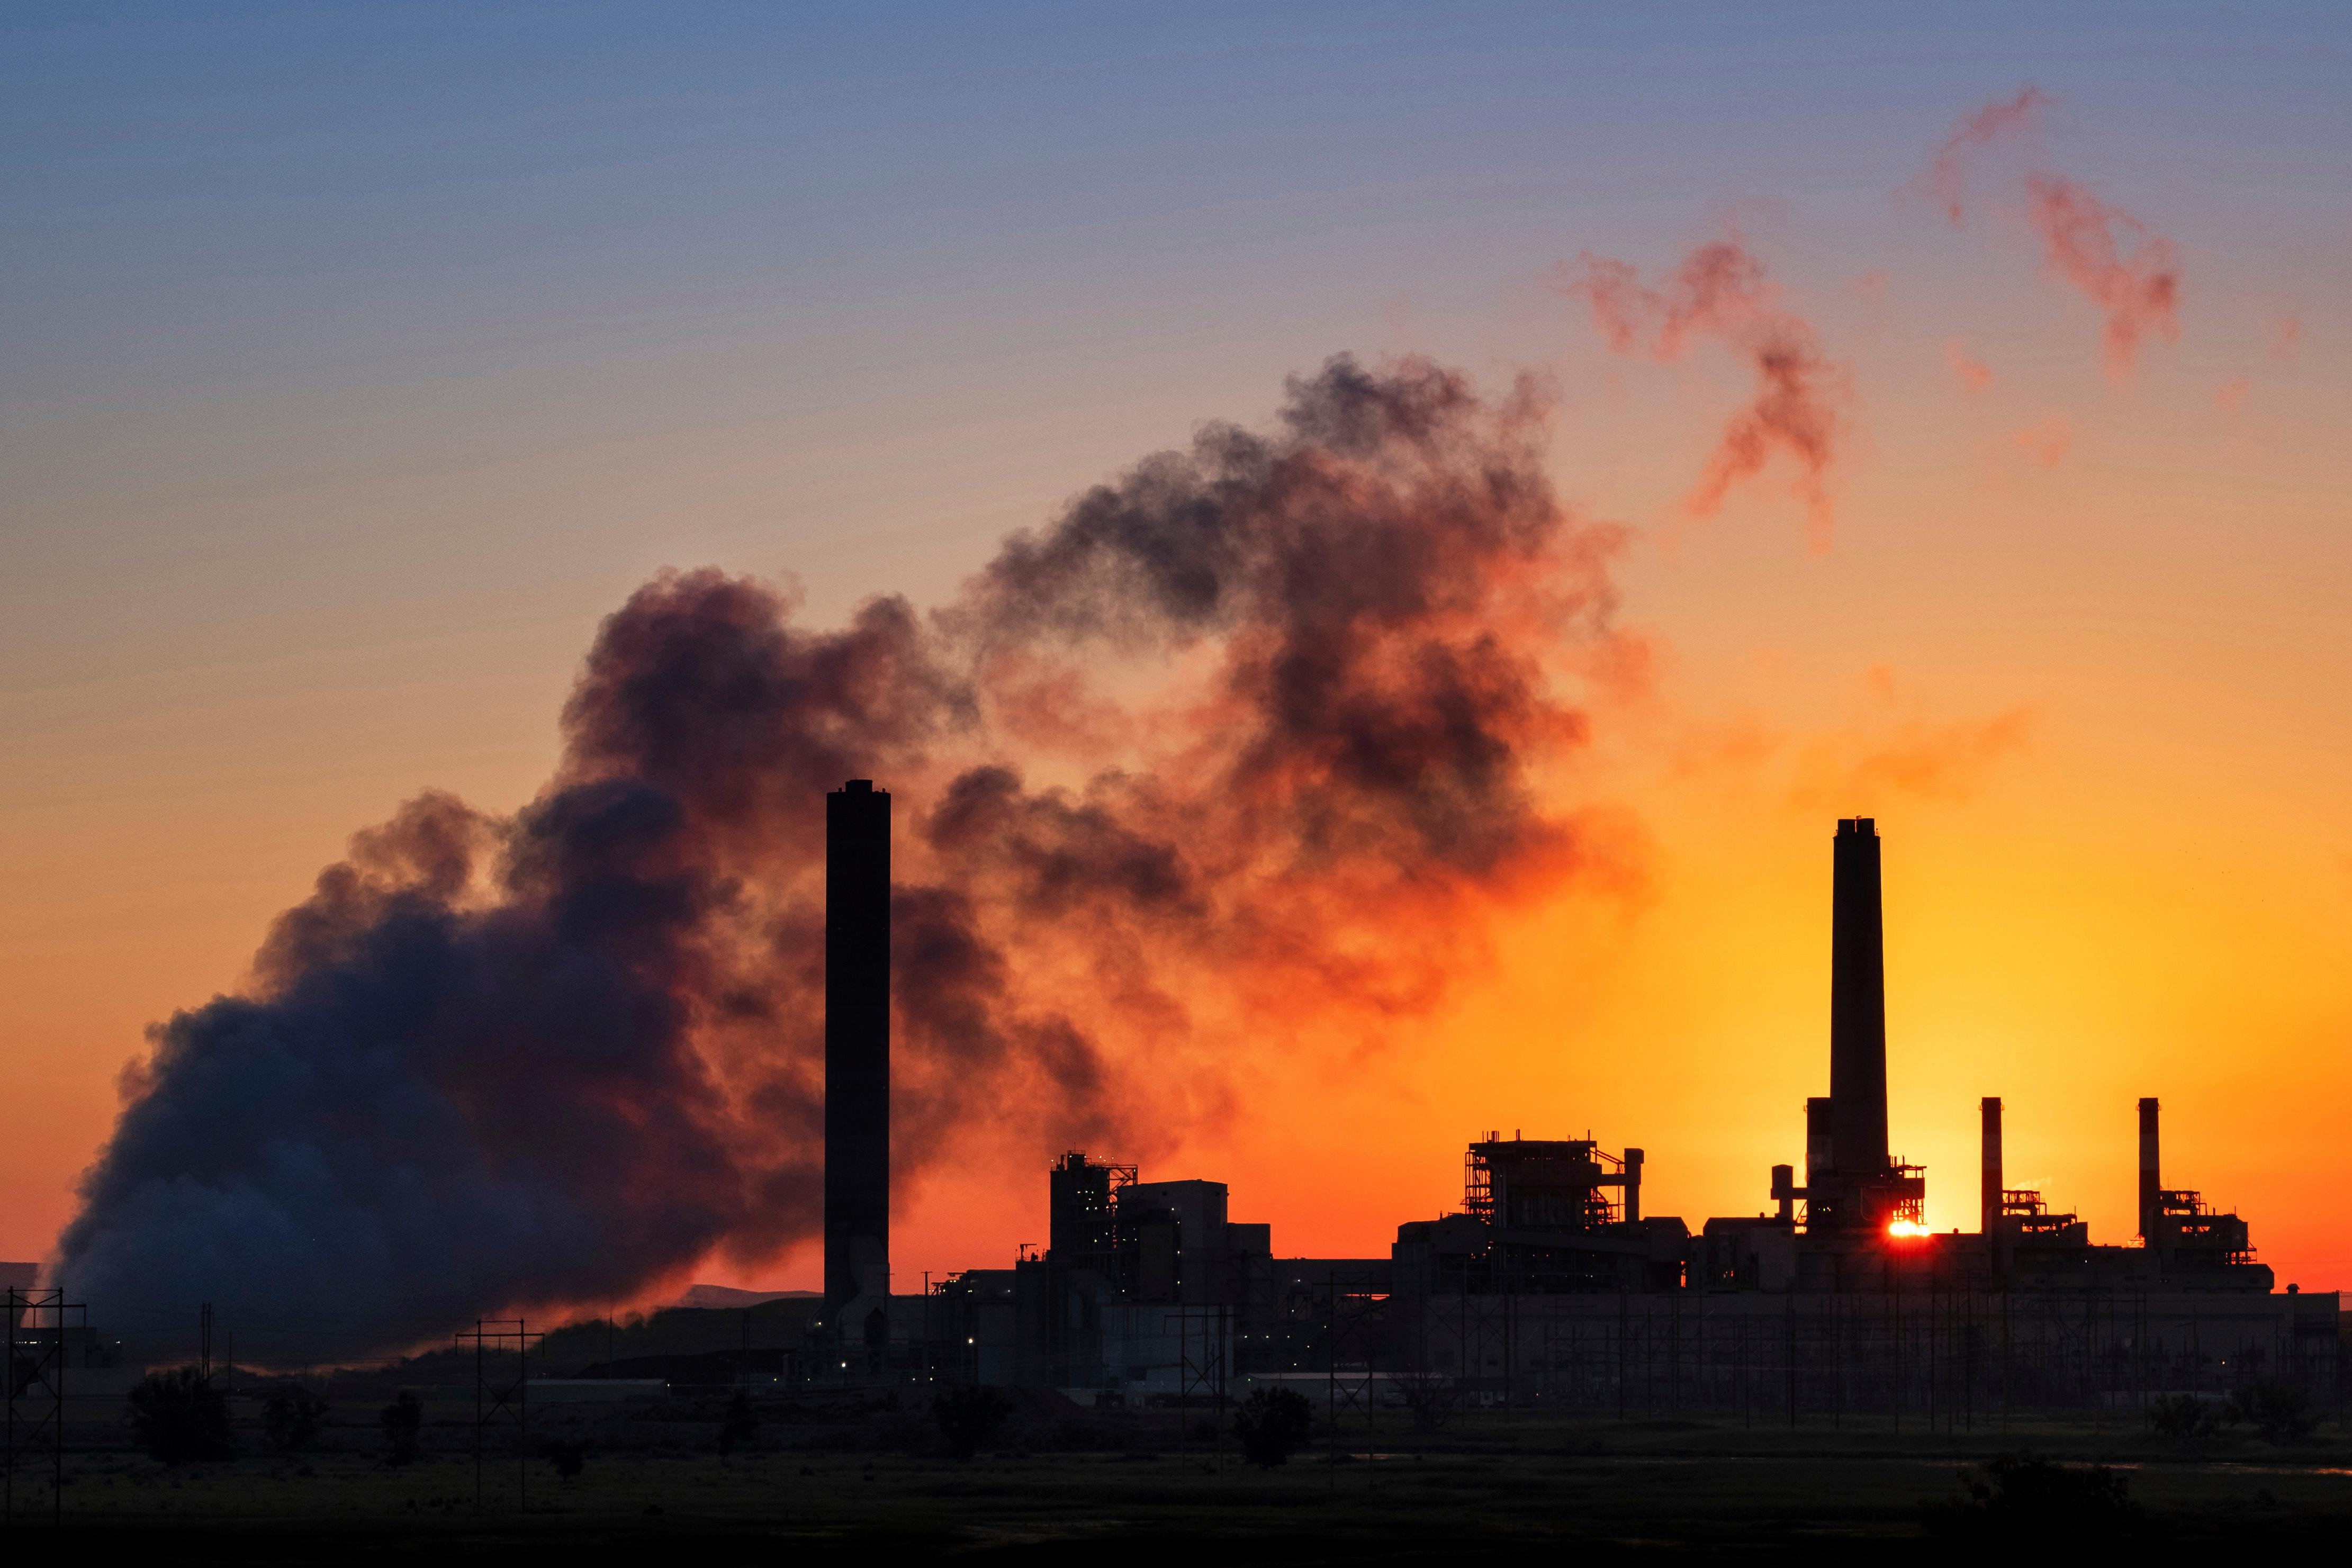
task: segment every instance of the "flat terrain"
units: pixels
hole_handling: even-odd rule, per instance
[[[562,1480],[545,1458],[488,1468],[478,1512],[475,1464],[451,1432],[432,1433],[445,1449],[403,1468],[352,1451],[167,1468],[125,1452],[68,1454],[61,1550],[113,1549],[155,1563],[464,1561],[557,1551],[574,1562],[691,1555],[698,1564],[942,1558],[1044,1563],[1185,1557],[1206,1563],[1435,1562],[1496,1548],[1584,1545],[1632,1556],[1817,1557],[1929,1548],[1922,1500],[1958,1495],[1957,1472],[1969,1461],[2020,1449],[2121,1467],[2154,1534],[2170,1542],[2339,1544],[2352,1526],[2352,1447],[2331,1422],[2312,1443],[2280,1449],[2232,1436],[2193,1456],[2168,1451],[2139,1430],[2051,1426],[1958,1435],[1865,1429],[1776,1430],[1691,1422],[1589,1422],[1478,1415],[1418,1443],[1402,1429],[1306,1452],[1277,1470],[1246,1468],[1233,1450],[986,1452],[972,1460],[848,1447],[871,1436],[908,1443],[907,1426],[834,1430],[822,1447],[778,1447],[807,1436],[769,1425],[764,1450],[723,1458],[709,1447],[590,1450],[579,1476]],[[47,1484],[20,1475],[16,1499],[47,1512]]]

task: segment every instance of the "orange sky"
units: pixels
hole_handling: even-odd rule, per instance
[[[627,317],[628,344],[520,332],[490,364],[384,360],[339,393],[248,379],[47,407],[44,440],[80,466],[19,498],[0,783],[0,1257],[44,1255],[113,1115],[115,1076],[149,1023],[236,984],[263,930],[358,828],[430,784],[500,811],[526,802],[556,759],[555,714],[599,617],[655,568],[704,563],[802,583],[820,625],[878,589],[942,599],[1003,535],[1207,417],[1263,418],[1285,376],[1337,350],[1433,353],[1496,386],[1523,367],[1557,380],[1551,470],[1565,499],[1636,531],[1621,572],[1624,619],[1653,654],[1645,680],[1611,686],[1563,668],[1592,709],[1594,745],[1545,787],[1608,823],[1632,876],[1529,908],[1441,1013],[1338,1062],[1233,1042],[1237,1109],[1145,1173],[1227,1180],[1235,1216],[1273,1221],[1278,1253],[1383,1253],[1397,1224],[1458,1203],[1463,1144],[1486,1127],[1644,1147],[1650,1211],[1690,1219],[1764,1209],[1769,1165],[1801,1162],[1801,1101],[1826,1089],[1830,835],[1837,816],[1873,815],[1885,840],[1892,1142],[1927,1168],[1931,1224],[1971,1226],[1978,1097],[2005,1097],[2010,1173],[2116,1243],[2132,1235],[2134,1100],[2163,1099],[2168,1179],[2242,1212],[2282,1282],[2352,1287],[2352,326],[2341,190],[2244,201],[2150,154],[2112,83],[2079,82],[2064,158],[2178,246],[2184,281],[2178,342],[2150,337],[2118,375],[2091,299],[2046,265],[2018,209],[1959,232],[1902,195],[1954,116],[2015,86],[2015,72],[1883,113],[1903,136],[1832,190],[1725,184],[1695,150],[1639,193],[1560,200],[1529,221],[1515,195],[1467,228],[1433,207],[1354,277],[1345,236],[1287,273],[1277,255],[1056,307],[1048,288],[936,321],[712,304],[713,320]],[[1702,519],[1684,504],[1753,382],[1733,348],[1702,342],[1678,359],[1615,355],[1548,279],[1583,248],[1627,256],[1649,277],[1737,226],[1845,377],[1831,545],[1812,549],[1786,451]],[[898,1277],[999,1262],[1043,1233],[1046,1150],[959,1188],[941,1172],[911,1194],[895,1247]],[[700,1279],[814,1284],[808,1254]]]

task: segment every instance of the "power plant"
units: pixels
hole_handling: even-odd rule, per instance
[[[817,1381],[950,1380],[1048,1387],[1108,1403],[1222,1399],[1235,1382],[1307,1378],[1370,1409],[1440,1383],[1456,1398],[1575,1408],[1812,1414],[2077,1407],[2277,1379],[2337,1388],[2340,1303],[2335,1292],[2276,1292],[2242,1220],[2162,1180],[2157,1100],[2140,1100],[2137,1244],[2093,1244],[2084,1222],[2005,1182],[2000,1099],[1983,1099],[1979,1229],[1929,1233],[1924,1223],[1926,1172],[1890,1152],[1880,840],[1872,818],[1840,820],[1833,839],[1829,1093],[1805,1100],[1802,1163],[1772,1166],[1766,1213],[1686,1222],[1643,1212],[1644,1150],[1489,1132],[1468,1143],[1459,1212],[1402,1224],[1386,1258],[1278,1258],[1268,1226],[1232,1220],[1223,1183],[1143,1180],[1138,1166],[1067,1151],[1047,1173],[1048,1244],[1003,1268],[970,1268],[912,1294],[887,1290],[888,796],[862,779],[828,796],[825,1316],[795,1374]]]

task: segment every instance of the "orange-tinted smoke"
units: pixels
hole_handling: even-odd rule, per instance
[[[2109,374],[2121,378],[2132,371],[2142,339],[2152,334],[2169,341],[2178,340],[2180,279],[2175,248],[2122,210],[2103,202],[2079,184],[2055,175],[2038,174],[2028,175],[2029,215],[2044,245],[2047,265],[2095,303],[2104,313],[2103,361]]]
[[[2181,281],[2176,248],[2127,212],[2101,199],[2086,186],[2032,161],[2022,175],[2023,216],[2042,245],[2045,268],[2092,302],[2103,316],[2102,363],[2108,374],[2120,379],[2131,374],[2144,339],[2177,340]],[[1968,222],[1969,174],[1981,156],[2000,144],[2034,140],[2043,114],[2054,100],[2030,85],[2011,100],[1991,101],[1958,122],[1916,184],[1937,201],[1955,227]]]
[[[1946,361],[1964,391],[1971,394],[1982,391],[1991,384],[1994,375],[1990,368],[1969,353],[1962,340],[1956,336],[1948,340],[1945,350]]]
[[[1952,128],[1916,184],[1942,206],[1949,222],[1956,227],[1965,225],[1969,165],[1976,153],[2000,142],[2039,132],[2041,117],[2054,101],[2038,88],[2028,84],[2014,99],[1990,102],[1962,119]]]
[[[1830,484],[1843,426],[1839,407],[1847,395],[1844,373],[1823,355],[1811,323],[1788,308],[1762,263],[1736,237],[1696,248],[1658,287],[1647,286],[1632,265],[1587,252],[1555,273],[1555,288],[1589,302],[1595,326],[1613,353],[1645,353],[1661,363],[1677,361],[1696,340],[1712,337],[1726,343],[1754,369],[1758,385],[1752,402],[1731,417],[1685,505],[1694,516],[1713,515],[1733,486],[1759,474],[1776,453],[1788,456],[1798,470],[1792,489],[1806,507],[1808,540],[1817,551],[1828,548],[1833,532],[1834,501]]]
[[[812,1235],[821,1178],[824,791],[852,776],[880,780],[896,805],[892,938],[894,1176],[1038,1161],[1076,1143],[1148,1154],[1199,1121],[1224,1116],[1259,1058],[1367,1049],[1481,965],[1497,913],[1616,858],[1558,784],[1585,742],[1586,718],[1554,673],[1573,651],[1610,664],[1613,532],[1570,515],[1545,474],[1542,402],[1525,385],[1494,400],[1423,360],[1368,369],[1343,356],[1296,380],[1273,428],[1211,425],[1009,541],[955,602],[931,615],[879,596],[835,630],[803,627],[785,596],[713,570],[662,574],[607,617],[563,713],[564,759],[536,801],[505,820],[430,795],[369,833],[270,933],[249,994],[217,998],[160,1026],[59,1248],[63,1266],[116,1321],[181,1321],[186,1301],[213,1301],[236,1321],[303,1320],[315,1357],[401,1350],[485,1312],[629,1299],[718,1252],[755,1264]]]

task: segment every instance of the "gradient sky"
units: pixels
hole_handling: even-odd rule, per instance
[[[705,563],[799,582],[819,625],[878,590],[940,600],[1013,530],[1210,417],[1265,418],[1289,375],[1336,352],[1433,353],[1496,388],[1528,369],[1558,386],[1554,475],[1577,507],[1637,531],[1619,575],[1647,674],[1595,689],[1591,753],[1557,789],[1622,824],[1630,865],[1607,890],[1570,889],[1510,932],[1447,1013],[1343,1066],[1252,1060],[1238,1113],[1147,1173],[1221,1177],[1286,1253],[1383,1253],[1396,1224],[1458,1203],[1461,1144],[1486,1127],[1645,1146],[1654,1211],[1691,1218],[1764,1208],[1769,1164],[1801,1159],[1801,1100],[1826,1089],[1829,834],[1837,815],[1874,814],[1886,838],[1891,1104],[1896,1149],[1928,1166],[1930,1222],[1972,1226],[1976,1098],[2007,1097],[2011,1171],[2116,1242],[2133,1233],[2133,1100],[2165,1099],[2168,1180],[2242,1209],[2283,1282],[2352,1287],[2352,15],[2340,6],[1517,6],[17,5],[3,19],[0,531],[0,1257],[45,1253],[148,1023],[237,984],[262,931],[357,829],[428,784],[503,811],[530,798],[556,756],[555,714],[599,618],[658,567]],[[1731,357],[1704,346],[1673,365],[1612,355],[1554,270],[1588,250],[1654,273],[1736,228],[1847,377],[1832,545],[1811,550],[1780,464],[1701,520],[1680,505],[1748,383]],[[1913,185],[1956,121],[2032,83],[2052,96],[2047,160],[2178,247],[2180,331],[2117,378],[2101,367],[2098,310],[2058,279],[2000,186],[1958,231]],[[1045,1150],[1016,1185],[916,1193],[895,1257],[900,1275],[1000,1262],[1044,1232]],[[811,1283],[813,1256],[738,1282]]]

